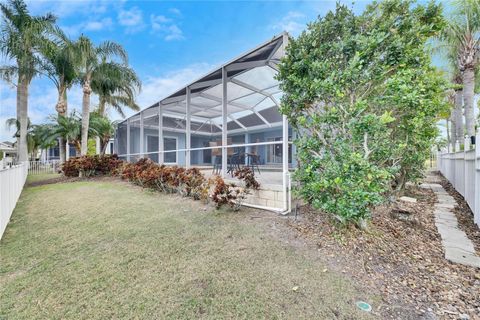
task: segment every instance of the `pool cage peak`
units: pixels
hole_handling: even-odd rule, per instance
[[[244,157],[239,161],[244,165],[253,160],[257,165],[277,167],[283,173],[282,184],[286,189],[288,182],[289,157],[291,162],[291,151],[289,147],[289,129],[286,117],[279,113],[280,101],[283,95],[276,77],[279,63],[284,55],[289,35],[284,32],[208,73],[147,108],[121,122],[118,127],[115,146],[117,154],[128,161],[134,161],[139,158],[148,157],[159,163],[180,165],[188,168],[192,166],[219,168],[219,172],[223,178],[227,178],[231,167],[232,154],[242,153]]]

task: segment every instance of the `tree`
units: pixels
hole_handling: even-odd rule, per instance
[[[104,60],[94,71],[92,74],[91,86],[93,91],[99,96],[99,103],[98,112],[100,116],[105,116],[107,107],[112,107],[123,117],[125,117],[123,108],[126,107],[136,111],[140,110],[140,107],[135,103],[135,98],[141,89],[141,82],[133,69],[126,65],[113,62],[108,62]]]
[[[55,146],[57,142],[50,141],[46,138],[51,129],[48,124],[41,124],[39,125],[33,125],[30,131],[32,143],[31,150],[32,148],[31,154],[31,158],[34,159],[37,154],[38,149],[47,150],[47,149]]]
[[[59,29],[56,33],[56,39],[44,41],[41,46],[42,62],[42,70],[46,75],[54,84],[57,89],[58,95],[57,102],[55,107],[58,115],[64,116],[68,113],[67,90],[70,89],[76,79],[76,57],[72,41],[62,32]],[[62,137],[59,138],[59,147],[60,159],[63,163],[66,159],[66,144]]]
[[[463,96],[465,112],[465,125],[467,137],[475,135],[474,103],[475,81],[475,71],[479,68],[480,60],[480,0],[461,0],[456,3],[455,10],[452,15],[445,30],[443,37],[444,41],[454,50],[457,65],[462,77],[463,92]]]
[[[105,151],[109,141],[113,136],[115,132],[117,125],[118,121],[110,121],[107,117],[103,116],[95,112],[91,114],[90,121],[90,127],[94,130],[95,134],[100,140],[100,153],[101,155],[105,154]]]
[[[81,153],[82,126],[82,120],[75,111],[67,115],[57,115],[51,117],[52,123],[48,124],[49,128],[48,132],[45,136],[45,140],[49,143],[53,141],[57,141],[62,137],[68,144],[72,143],[76,150],[77,154]],[[101,127],[98,123],[95,116],[91,118],[89,117],[90,122],[88,127],[87,138],[93,138],[99,136],[99,131]]]
[[[40,148],[44,149],[53,146],[51,142],[46,139],[46,134],[49,132],[48,125],[32,125],[29,118],[27,124],[27,150],[31,160],[35,160],[37,153],[38,149]],[[18,138],[20,134],[20,125],[19,121],[15,118],[10,118],[6,120],[6,127],[9,129],[15,126],[16,130],[13,136],[14,138]]]
[[[68,144],[72,143],[75,148],[77,153],[80,153],[81,147],[81,135],[82,123],[80,118],[74,111],[69,115],[60,115],[50,117],[53,121],[50,125],[50,129],[45,136],[45,140],[49,142],[55,142],[62,138]]]
[[[415,181],[423,176],[423,167],[430,154],[430,148],[438,133],[436,123],[446,108],[445,97],[446,85],[442,76],[431,64],[430,52],[426,48],[427,39],[438,34],[444,25],[440,6],[433,4],[414,7],[411,1],[389,0],[369,5],[364,13],[357,16],[345,6],[338,4],[336,10],[308,25],[307,29],[296,39],[290,39],[286,56],[280,64],[278,77],[284,92],[280,109],[300,136],[296,141],[299,164],[295,176],[300,183],[299,194],[312,205],[332,214],[342,222],[354,221],[362,227],[370,214],[372,207],[382,202],[393,192],[401,192],[407,181]]]
[[[106,41],[97,46],[95,46],[91,40],[83,35],[75,42],[74,47],[78,57],[79,65],[78,73],[80,81],[82,85],[83,94],[82,105],[82,120],[81,155],[86,155],[88,148],[88,135],[90,108],[90,98],[92,91],[91,83],[94,72],[106,60],[112,58],[119,58],[125,65],[127,62],[127,55],[122,46],[113,42]]]
[[[451,89],[447,91],[446,96],[448,105],[450,106],[450,110],[441,116],[441,118],[445,119],[446,127],[445,125],[446,130],[447,140],[448,146],[453,150],[454,150],[456,138],[457,122],[455,118],[455,105],[457,94],[456,90]]]
[[[18,149],[19,161],[28,161],[27,138],[28,106],[28,90],[32,79],[37,73],[37,61],[36,53],[41,42],[45,40],[50,32],[54,29],[54,25],[56,18],[51,14],[47,14],[43,16],[31,16],[23,0],[10,0],[5,4],[0,2],[0,9],[2,13],[2,21],[0,29],[0,52],[7,58],[16,62],[14,66],[2,67],[2,77],[10,80],[12,74],[17,76],[16,86],[17,90],[17,118],[20,124],[20,129],[18,143]]]

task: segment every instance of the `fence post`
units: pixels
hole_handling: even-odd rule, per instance
[[[475,146],[475,158],[474,165],[475,169],[474,173],[475,177],[474,182],[474,196],[475,194],[474,201],[474,206],[473,210],[474,214],[474,221],[480,228],[480,147],[478,146],[480,139],[480,128],[478,128],[476,133]]]
[[[463,158],[464,156],[463,162],[464,166],[463,167],[464,170],[463,175],[463,195],[465,199],[466,200],[467,200],[468,188],[469,175],[468,168],[469,170],[468,160],[468,156],[467,154],[469,150],[470,152],[470,138],[465,136],[464,141],[464,147]]]

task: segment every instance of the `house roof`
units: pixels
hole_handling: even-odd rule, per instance
[[[0,151],[14,153],[12,152],[16,152],[16,148],[12,142],[4,141],[5,142],[0,142]]]
[[[279,115],[278,110],[279,102],[283,94],[275,77],[278,69],[277,65],[284,54],[284,42],[287,35],[285,31],[253,49],[220,66],[162,99],[128,119],[131,124],[140,121],[140,116],[142,112],[146,124],[148,119],[156,117],[158,122],[158,106],[164,116],[164,126],[169,127],[168,121],[173,121],[175,126],[185,128],[187,88],[190,88],[190,108],[192,131],[202,131],[214,133],[220,131],[222,120],[222,70],[225,70],[227,77],[227,90],[228,130],[243,129],[261,124],[268,125],[278,121]]]

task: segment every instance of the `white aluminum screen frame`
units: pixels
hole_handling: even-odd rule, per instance
[[[185,163],[188,168],[191,164],[191,152],[219,148],[213,147],[191,148],[191,134],[221,137],[222,165],[221,175],[225,178],[227,174],[227,149],[233,147],[245,147],[282,144],[282,176],[284,195],[282,212],[290,212],[289,190],[290,178],[288,167],[288,122],[286,116],[278,116],[279,102],[283,94],[275,77],[278,71],[277,65],[285,54],[285,49],[288,42],[288,34],[284,32],[252,50],[210,72],[204,76],[127,119],[119,125],[126,125],[126,154],[119,154],[129,161],[134,157],[142,157],[157,153],[159,163],[163,163],[164,154],[170,152],[185,152]],[[282,141],[278,141],[236,144],[227,145],[227,135],[239,132],[247,132],[274,127],[282,128]],[[171,131],[185,134],[185,148],[167,151],[163,150],[163,131]],[[145,128],[158,130],[159,144],[158,151],[146,153],[144,134]],[[131,134],[139,125],[140,141],[139,152],[131,152]],[[159,123],[151,125],[152,119]],[[236,128],[228,130],[228,126]]]

